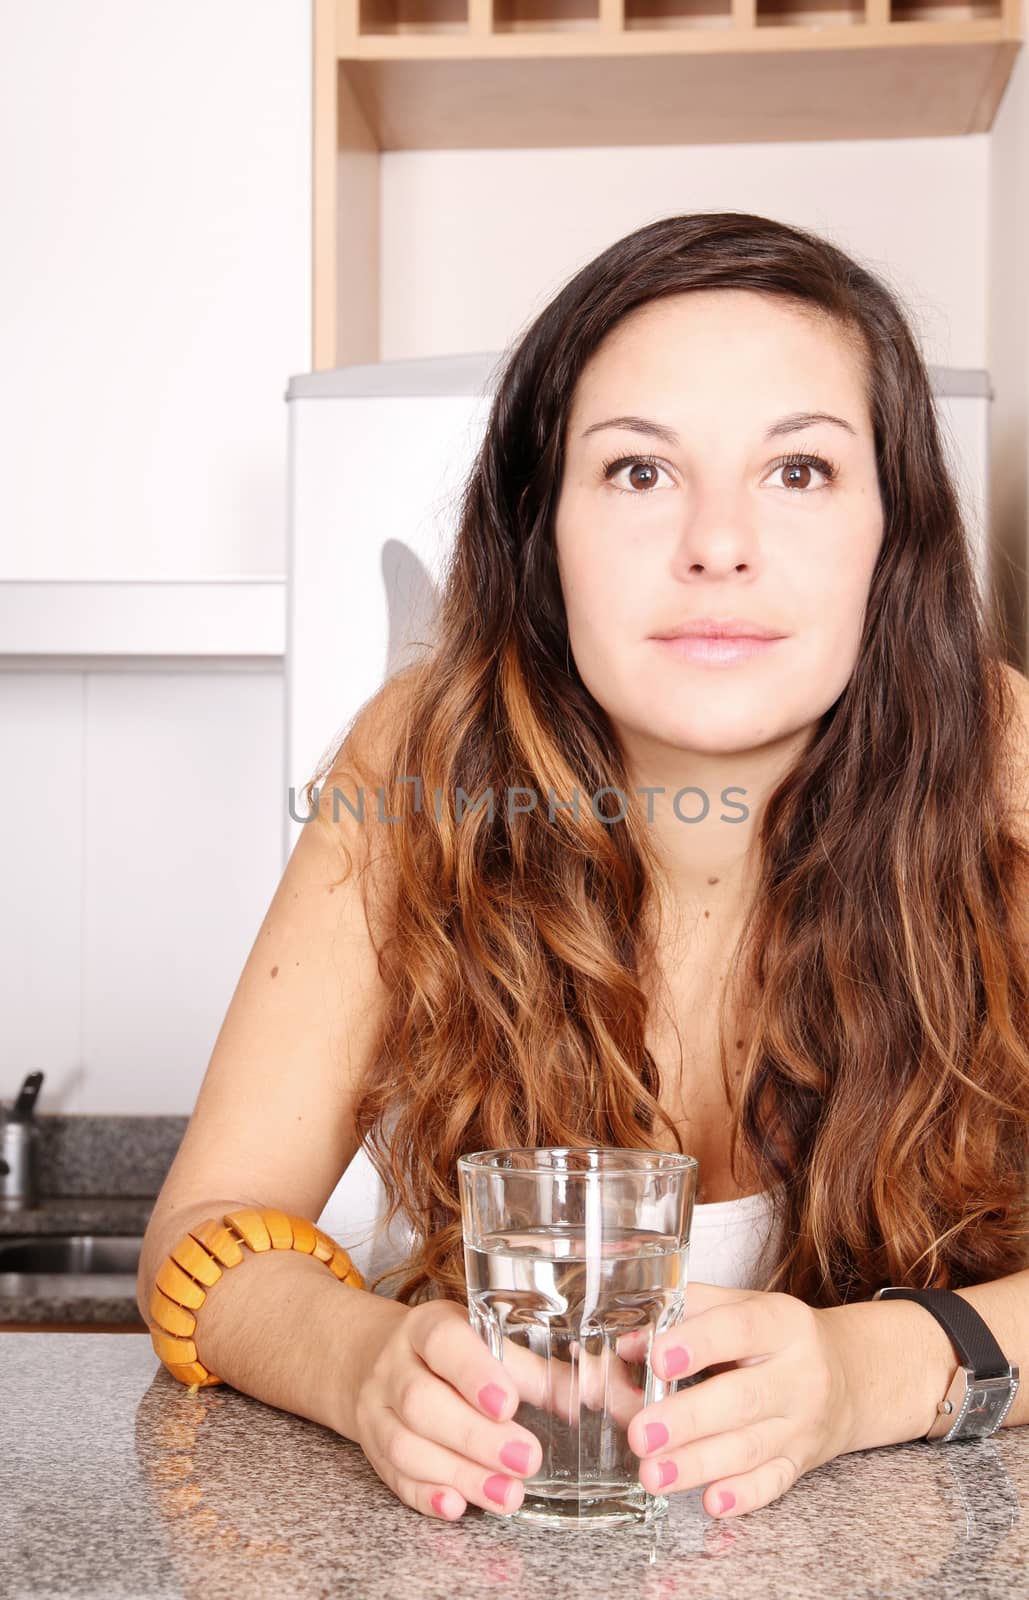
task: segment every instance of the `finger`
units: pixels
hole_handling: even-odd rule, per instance
[[[606,1341],[600,1350],[582,1352],[579,1340],[570,1340],[566,1348],[571,1360],[552,1359],[549,1364],[544,1393],[537,1392],[533,1403],[539,1408],[559,1417],[570,1427],[577,1427],[582,1408],[597,1412],[602,1411],[624,1430],[643,1404],[645,1390],[634,1382],[638,1369],[628,1366],[618,1358],[611,1342]]]
[[[608,1409],[624,1428],[640,1406],[641,1387],[633,1383],[632,1375],[613,1362],[608,1376],[595,1358],[580,1364],[580,1372],[573,1375],[571,1361],[563,1361],[553,1355],[542,1356],[508,1336],[502,1342],[503,1360],[498,1365],[486,1350],[488,1367],[469,1377],[467,1361],[457,1362],[459,1377],[453,1377],[454,1363],[447,1364],[447,1354],[427,1358],[428,1336],[416,1327],[411,1329],[411,1344],[433,1370],[441,1374],[479,1409],[502,1420],[511,1417],[522,1402],[573,1423],[578,1417],[579,1396],[573,1390],[574,1381],[589,1383],[586,1402],[598,1411],[605,1403],[605,1383]],[[485,1343],[468,1322],[475,1346],[485,1351]],[[499,1394],[488,1388],[491,1384],[508,1397],[506,1404],[501,1404]],[[475,1385],[483,1376],[486,1381],[477,1391]],[[430,1304],[450,1305],[454,1302],[438,1302]],[[449,1332],[453,1332],[453,1319],[449,1321]],[[515,1391],[512,1403],[509,1390]]]
[[[377,1471],[404,1501],[418,1509],[427,1508],[439,1515],[431,1499],[439,1490],[455,1492],[466,1502],[497,1514],[509,1514],[519,1506],[524,1498],[524,1486],[520,1480],[502,1473],[491,1472],[431,1439],[414,1433],[389,1406],[383,1407],[372,1461]]]
[[[376,1469],[401,1501],[428,1516],[451,1522],[456,1521],[465,1511],[468,1502],[454,1488],[423,1483],[395,1472],[387,1475],[383,1471]]]
[[[469,1376],[467,1360],[457,1363],[458,1377],[453,1377],[454,1363],[448,1364],[446,1354],[426,1362],[443,1376],[479,1409],[502,1420],[512,1416],[522,1404],[557,1415],[568,1421],[572,1391],[571,1363],[552,1351],[543,1356],[508,1336],[502,1340],[502,1359],[498,1369],[495,1363],[487,1375],[481,1368],[474,1378]],[[484,1351],[485,1343],[468,1324],[476,1345]],[[412,1348],[424,1350],[427,1343],[411,1339]],[[476,1391],[476,1385],[484,1376],[487,1381]],[[508,1397],[502,1404],[501,1395]]]
[[[615,1348],[621,1359],[631,1364],[643,1364],[648,1358],[654,1331],[649,1327],[634,1329],[620,1335],[616,1341]]]
[[[612,1344],[606,1341],[600,1351],[583,1353],[580,1362],[580,1390],[589,1409],[596,1411],[602,1409],[623,1428],[627,1428],[631,1420],[643,1406],[644,1386],[636,1381],[637,1377],[646,1379],[645,1363],[628,1364],[617,1354],[618,1340]]]
[[[424,1515],[452,1522],[463,1514],[468,1501],[453,1484],[445,1481],[435,1483],[415,1478],[388,1459],[394,1450],[399,1460],[401,1453],[399,1446],[391,1447],[389,1443],[391,1430],[397,1419],[387,1406],[378,1406],[374,1437],[365,1439],[362,1445],[366,1458],[380,1478],[402,1502]]]
[[[505,1375],[514,1385],[518,1402],[559,1416],[568,1422],[571,1412],[577,1414],[579,1402],[578,1394],[572,1399],[576,1382],[582,1389],[584,1362],[573,1363],[564,1353],[578,1348],[574,1340],[564,1350],[550,1349],[542,1356],[509,1336],[504,1338],[502,1368]],[[597,1409],[602,1402],[603,1377],[590,1388],[599,1394]],[[589,1371],[591,1379],[596,1369],[590,1366]]]
[[[503,1361],[497,1362],[456,1302],[437,1301],[414,1308],[417,1313],[434,1308],[438,1315],[417,1317],[408,1324],[409,1345],[432,1371],[444,1378],[480,1411],[501,1421],[511,1418],[522,1403],[567,1417],[571,1387],[571,1363],[556,1358],[551,1351],[542,1356],[508,1336],[502,1340]],[[464,1335],[464,1329],[470,1337],[471,1345]]]
[[[640,1464],[639,1480],[650,1493],[671,1493],[708,1485],[702,1502],[711,1515],[723,1513],[720,1498],[723,1493],[735,1495],[736,1510],[753,1509],[784,1493],[800,1475],[792,1460],[781,1452],[788,1447],[790,1428],[786,1418],[768,1419],[757,1425],[719,1434],[680,1449],[666,1451]]]
[[[742,1476],[731,1476],[710,1484],[701,1501],[709,1515],[722,1518],[737,1516],[769,1504],[789,1490],[802,1474],[789,1456],[779,1455],[763,1462],[758,1468]]]
[[[410,1366],[394,1383],[389,1402],[402,1423],[415,1434],[432,1440],[475,1463],[494,1471],[529,1476],[539,1472],[544,1454],[540,1442],[532,1432],[514,1421],[496,1422],[486,1418],[446,1380],[429,1369],[417,1354],[413,1353]]]
[[[692,1279],[684,1293],[684,1308],[683,1315],[687,1318],[705,1311],[713,1306],[728,1304],[752,1297],[757,1291],[716,1285]]]
[[[746,1358],[762,1359],[784,1347],[793,1337],[792,1325],[783,1308],[790,1297],[774,1294],[758,1293],[742,1296],[730,1302],[712,1305],[683,1324],[664,1330],[655,1337],[650,1358],[653,1369],[659,1377],[669,1380],[702,1370],[713,1362],[737,1361]]]
[[[509,1421],[519,1406],[519,1394],[505,1366],[494,1357],[472,1325],[464,1308],[456,1302],[441,1300],[421,1303],[412,1309],[406,1324],[410,1346],[432,1372],[443,1378],[478,1411],[494,1420]]]
[[[710,1377],[703,1383],[679,1390],[651,1407],[641,1410],[631,1424],[627,1435],[630,1446],[642,1459],[659,1455],[663,1458],[682,1446],[698,1447],[707,1438],[753,1427],[766,1419],[779,1417],[780,1405],[774,1388],[762,1367],[735,1369]]]

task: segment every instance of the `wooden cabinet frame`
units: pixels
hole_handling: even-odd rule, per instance
[[[1021,43],[1021,0],[964,0],[955,4],[892,0],[313,0],[313,370],[379,360],[379,157],[381,150],[719,143],[939,136],[988,131]]]

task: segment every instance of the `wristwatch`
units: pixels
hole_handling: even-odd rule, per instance
[[[891,1286],[879,1289],[871,1298],[877,1300],[889,1297],[910,1299],[924,1306],[948,1333],[961,1362],[944,1399],[937,1403],[937,1418],[924,1438],[934,1442],[992,1435],[1000,1427],[1012,1404],[1019,1385],[1019,1368],[1007,1360],[982,1317],[965,1298],[947,1289],[915,1289]]]

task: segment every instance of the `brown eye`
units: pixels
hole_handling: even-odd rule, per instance
[[[646,457],[623,457],[604,462],[602,469],[604,481],[609,481],[625,469],[630,469],[628,476],[631,487],[624,489],[617,485],[618,492],[628,494],[640,498],[654,489],[657,485],[659,472],[664,470],[654,458]]]
[[[815,455],[796,454],[783,458],[774,465],[772,472],[784,472],[784,487],[794,491],[806,491],[812,487],[812,471],[820,474],[826,481],[825,486],[834,480],[838,470],[835,464]],[[814,487],[820,486],[815,482]]]

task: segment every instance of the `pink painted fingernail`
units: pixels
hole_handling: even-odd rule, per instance
[[[662,1448],[667,1444],[669,1437],[668,1429],[662,1423],[650,1423],[645,1426],[645,1447],[648,1454],[653,1451]]]
[[[504,1390],[498,1385],[491,1382],[480,1389],[478,1396],[480,1404],[495,1418],[499,1418],[504,1409],[506,1402],[506,1396]]]
[[[532,1448],[527,1443],[511,1441],[503,1446],[499,1452],[499,1456],[504,1465],[513,1471],[523,1473],[527,1471]]]
[[[484,1481],[484,1491],[489,1498],[502,1505],[505,1503],[507,1492],[511,1480],[499,1474],[493,1474]]]
[[[734,1508],[736,1504],[736,1497],[734,1493],[726,1491],[722,1491],[718,1498],[718,1508],[719,1513],[725,1512]]]
[[[677,1466],[672,1462],[667,1460],[659,1463],[659,1486],[662,1488],[674,1481],[677,1476]]]
[[[443,1490],[438,1490],[431,1498],[431,1503],[435,1511],[441,1516],[446,1514],[446,1492]]]
[[[666,1374],[670,1377],[678,1376],[686,1372],[689,1368],[691,1359],[688,1350],[682,1347],[673,1347],[665,1350],[664,1361],[664,1367]]]

